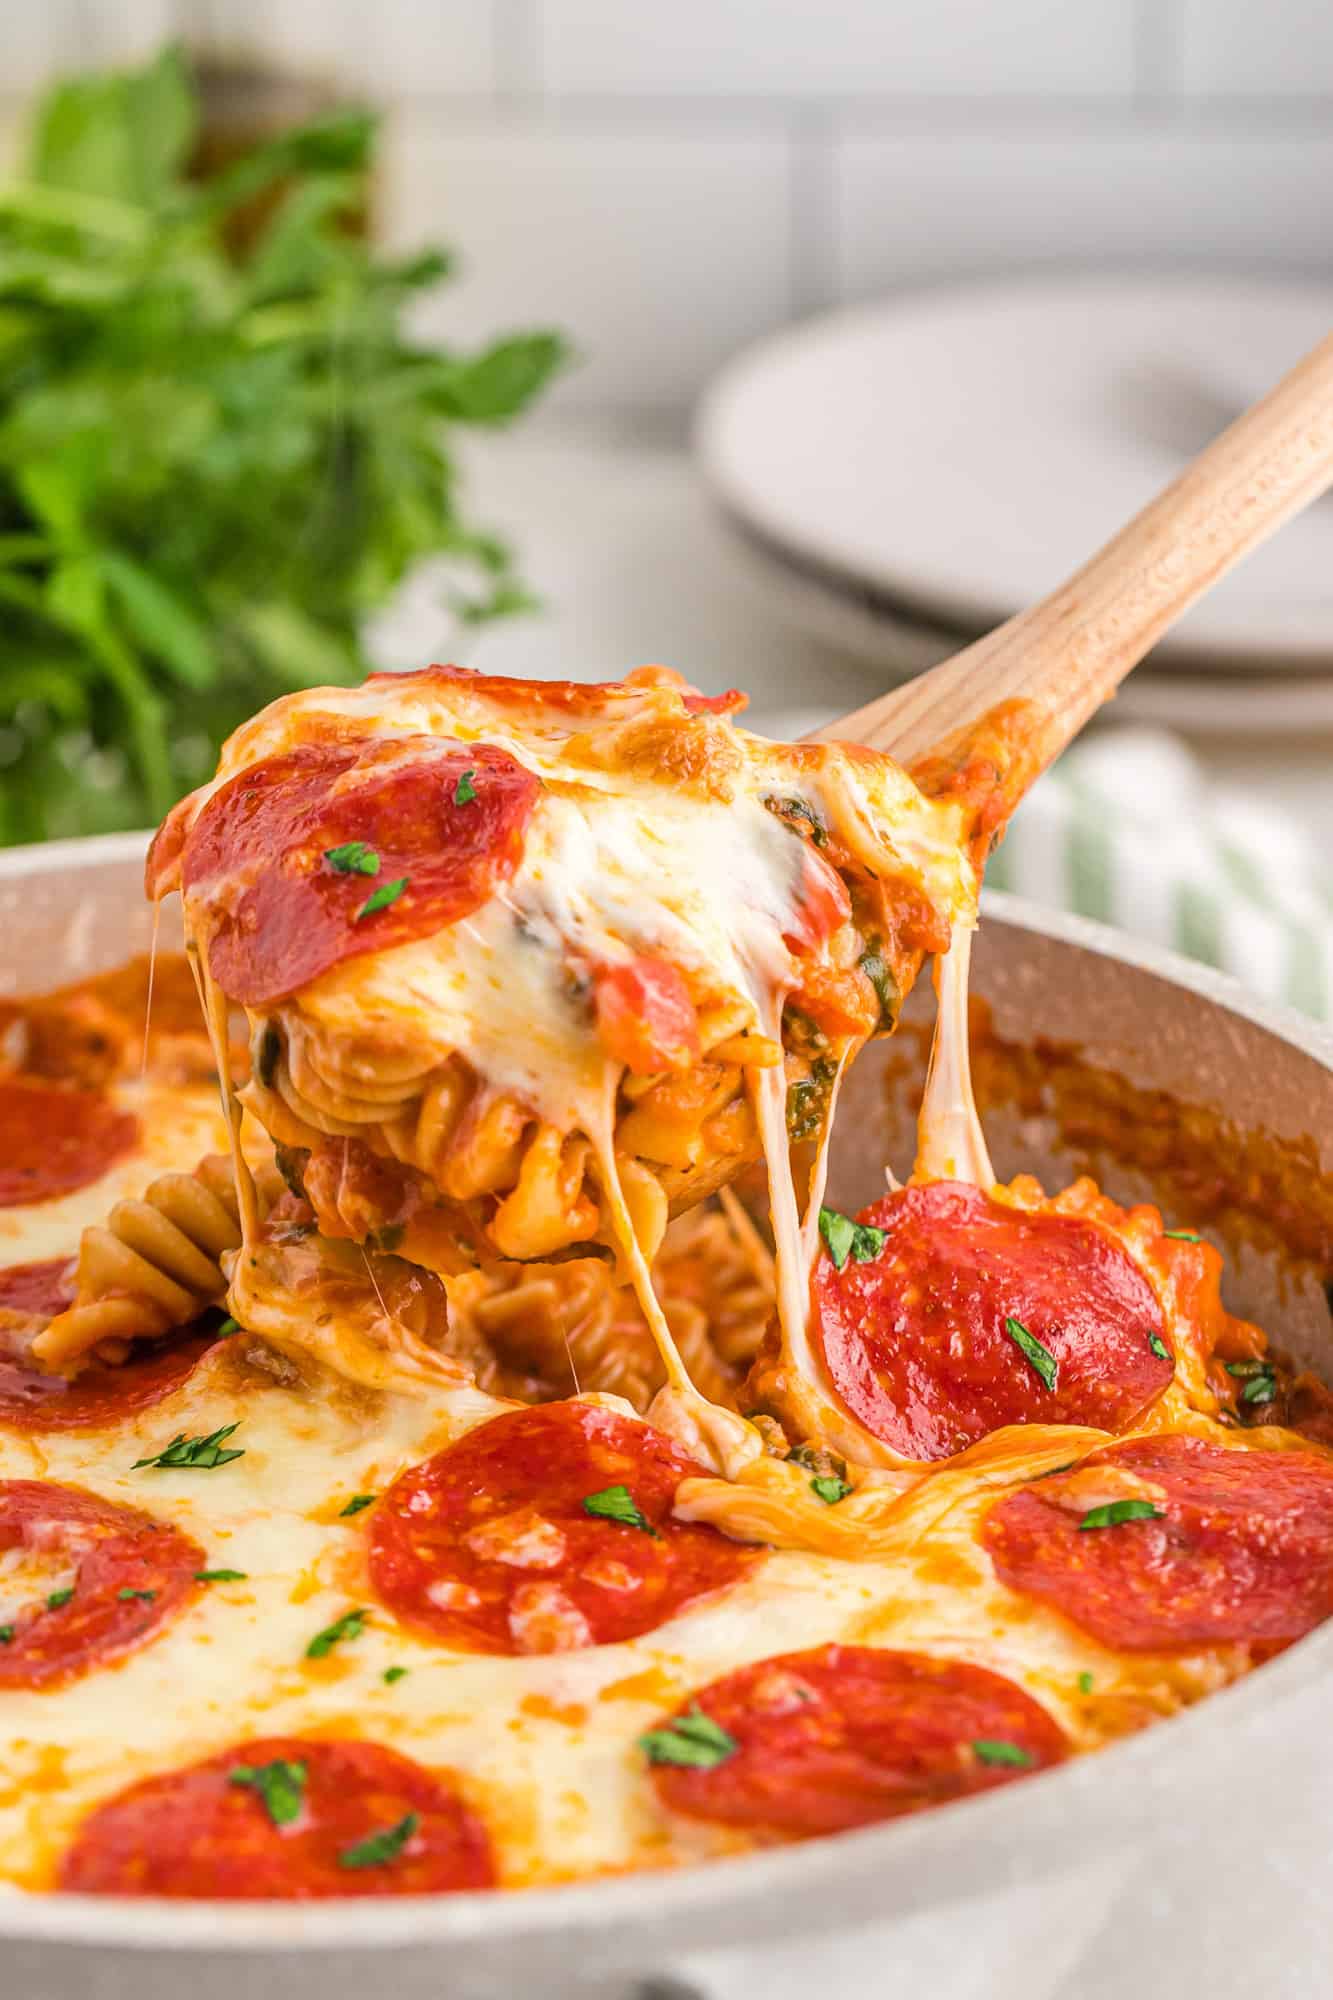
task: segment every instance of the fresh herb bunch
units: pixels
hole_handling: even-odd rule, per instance
[[[376,128],[372,116],[346,111],[288,132],[199,185],[186,178],[199,103],[179,53],[169,48],[143,71],[62,81],[39,104],[25,177],[0,189],[0,844],[149,824],[212,770],[219,741],[258,706],[292,688],[357,680],[366,669],[359,629],[417,561],[432,554],[458,559],[469,582],[463,616],[480,620],[527,604],[504,547],[460,518],[447,424],[497,424],[520,412],[562,362],[565,345],[555,333],[519,334],[466,357],[413,342],[404,326],[409,305],[448,273],[448,257],[435,248],[399,261],[374,253],[347,225],[365,206]],[[229,220],[259,212],[265,219],[245,252],[230,251]]]

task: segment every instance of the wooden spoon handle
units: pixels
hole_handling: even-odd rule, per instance
[[[1330,335],[1210,446],[1054,593],[925,674],[817,732],[822,739],[864,742],[912,766],[951,748],[965,756],[970,736],[1005,703],[1022,703],[1012,734],[1023,739],[1023,754],[1005,782],[1007,810],[1182,613],[1236,562],[1333,482],[1333,342]]]

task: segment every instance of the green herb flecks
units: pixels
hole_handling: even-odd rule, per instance
[[[828,1505],[835,1505],[853,1491],[852,1486],[844,1479],[828,1476],[816,1476],[810,1480],[810,1488],[821,1501]]]
[[[393,1686],[411,1671],[406,1667],[401,1665],[391,1665],[382,1673],[382,1680],[386,1685]]]
[[[1171,1229],[1163,1232],[1164,1236],[1169,1239],[1183,1241],[1191,1243],[1199,1243],[1202,1239],[1200,1233],[1179,1229]]]
[[[224,1583],[248,1580],[248,1573],[229,1568],[214,1568],[194,1572],[194,1581],[205,1584]]]
[[[344,1518],[354,1516],[373,1505],[377,1496],[372,1493],[359,1493],[352,1496],[340,1510],[339,1517]]]
[[[459,777],[453,796],[453,803],[457,806],[463,806],[476,800],[477,794],[473,781],[476,772],[470,768]]]
[[[1092,1693],[1094,1685],[1094,1677],[1091,1671],[1084,1670],[1079,1673],[1077,1681],[1079,1692],[1084,1695],[1088,1695]]]
[[[827,847],[829,839],[828,828],[821,814],[806,800],[797,796],[767,795],[763,798],[763,805],[799,833],[810,839],[817,848]]]
[[[1048,1390],[1055,1390],[1058,1380],[1058,1361],[1048,1348],[1018,1319],[1008,1315],[1004,1323],[1004,1331],[1020,1350],[1032,1369]]]
[[[647,1732],[638,1739],[638,1746],[651,1763],[705,1769],[713,1768],[735,1754],[739,1746],[735,1738],[700,1709],[696,1702],[685,1714],[674,1718],[664,1726]]]
[[[359,922],[396,902],[409,886],[410,878],[405,876],[379,885],[355,912],[354,921]]]
[[[1164,1518],[1164,1510],[1151,1501],[1129,1498],[1095,1506],[1084,1514],[1079,1524],[1080,1531],[1086,1531],[1113,1528],[1133,1521]]]
[[[15,1636],[15,1626],[11,1623],[0,1625],[0,1645],[8,1646],[13,1643]]]
[[[157,1593],[152,1589],[142,1589],[129,1586],[122,1586],[117,1593],[118,1600],[123,1602],[136,1601],[152,1602],[155,1598]]]
[[[590,1516],[618,1523],[642,1531],[655,1538],[660,1538],[657,1531],[642,1513],[625,1484],[615,1484],[585,1497],[582,1503],[584,1512]]]
[[[973,1741],[971,1747],[979,1762],[986,1766],[999,1767],[1026,1768],[1034,1762],[1033,1756],[1019,1745],[1004,1739],[978,1739]]]
[[[883,1248],[887,1235],[882,1229],[859,1222],[833,1209],[821,1206],[818,1219],[820,1233],[826,1245],[836,1270],[841,1272],[850,1258],[859,1263],[873,1262]]]
[[[1254,1376],[1246,1382],[1240,1394],[1241,1403],[1252,1407],[1268,1404],[1275,1400],[1278,1392],[1276,1379],[1271,1372]]]
[[[872,948],[864,953],[858,961],[859,967],[871,982],[879,1001],[880,1009],[879,1029],[884,1032],[890,1032],[896,1023],[901,1005],[901,992],[890,968],[878,948]]]
[[[1150,1352],[1159,1359],[1168,1360],[1172,1359],[1170,1350],[1160,1335],[1154,1331],[1149,1334],[1148,1345]]]
[[[793,1143],[816,1137],[821,1129],[828,1108],[833,1083],[837,1073],[837,1064],[831,1058],[818,1056],[810,1060],[810,1074],[808,1078],[795,1080],[788,1088],[786,1105],[787,1138]]]
[[[362,1869],[384,1865],[395,1859],[403,1850],[418,1828],[419,1818],[417,1813],[409,1811],[395,1824],[341,1850],[338,1856],[338,1866],[347,1869]]]
[[[357,1638],[361,1634],[367,1614],[364,1607],[351,1609],[321,1631],[310,1641],[305,1650],[305,1657],[312,1659],[325,1658],[337,1644]]]
[[[34,107],[28,144],[3,192],[0,538],[0,844],[145,826],[214,772],[221,739],[276,696],[308,686],[359,684],[369,665],[363,636],[372,615],[426,559],[443,556],[460,567],[458,613],[470,622],[531,606],[504,545],[459,512],[458,426],[491,427],[521,412],[564,361],[566,344],[552,332],[522,332],[472,352],[426,342],[416,312],[452,270],[444,250],[387,253],[362,225],[377,169],[377,117],[343,106],[273,136],[203,179],[196,177],[203,103],[185,56],[171,46],[145,65],[54,82]]]
[[[260,1766],[235,1765],[227,1775],[231,1785],[252,1789],[259,1795],[272,1823],[277,1826],[292,1824],[299,1818],[302,1810],[307,1773],[305,1762],[278,1759]]]
[[[324,858],[335,872],[343,874],[355,874],[372,877],[378,875],[381,866],[378,852],[365,841],[351,841],[325,851]]]
[[[229,1316],[221,1322],[216,1331],[216,1337],[220,1338],[229,1337],[241,1331],[239,1324],[235,1318]]]
[[[46,1599],[47,1608],[51,1610],[59,1609],[70,1602],[75,1595],[73,1586],[55,1590],[49,1593]]]
[[[244,1448],[222,1449],[225,1443],[240,1427],[236,1421],[205,1436],[188,1436],[179,1433],[162,1452],[134,1461],[131,1469],[154,1467],[161,1469],[214,1469],[244,1456]]]

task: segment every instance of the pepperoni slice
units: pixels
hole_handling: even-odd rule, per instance
[[[354,744],[307,745],[261,762],[228,781],[205,803],[183,844],[182,879],[185,889],[205,888],[215,902],[209,966],[225,994],[246,1006],[264,1005],[292,993],[339,962],[430,935],[472,912],[512,874],[522,855],[525,830],[541,788],[539,780],[501,748],[417,736]],[[358,856],[379,861],[373,875],[326,857],[357,845]],[[155,880],[165,862],[150,856],[149,877]]]
[[[608,1410],[570,1402],[540,1406],[492,1419],[431,1459],[399,1476],[374,1512],[368,1558],[373,1588],[396,1616],[457,1648],[495,1654],[544,1653],[618,1642],[651,1631],[701,1598],[739,1580],[759,1553],[728,1540],[710,1526],[677,1522],[670,1513],[680,1481],[706,1472],[660,1433]],[[633,1511],[644,1526],[615,1517]]]
[[[1333,1613],[1333,1459],[1313,1452],[1224,1448],[1187,1435],[1162,1435],[1109,1446],[1082,1462],[1076,1474],[1044,1478],[994,1506],[983,1525],[983,1540],[1002,1581],[1012,1589],[1046,1602],[1109,1648],[1125,1651],[1174,1651],[1244,1641],[1271,1652],[1305,1634]],[[1095,1473],[1109,1473],[1104,1506],[1134,1495],[1160,1510],[1160,1517],[1143,1516],[1086,1528],[1081,1525],[1098,1501]]]
[[[48,1320],[72,1304],[75,1294],[73,1277],[74,1260],[67,1257],[8,1266],[0,1269],[0,1311]]]
[[[61,1864],[58,1885],[67,1891],[106,1895],[295,1900],[437,1893],[494,1887],[495,1873],[486,1832],[449,1785],[414,1762],[376,1743],[275,1737],[241,1743],[203,1761],[136,1782],[86,1818]]]
[[[845,1405],[875,1435],[906,1456],[925,1461],[950,1456],[1002,1425],[1027,1422],[1083,1424],[1114,1431],[1125,1428],[1165,1389],[1174,1373],[1160,1308],[1151,1286],[1120,1243],[1082,1219],[1004,1206],[969,1184],[938,1182],[899,1190],[866,1209],[858,1220],[885,1232],[883,1247],[863,1261],[850,1254],[839,1272],[826,1248],[817,1257],[812,1286],[818,1334],[830,1376]],[[1040,1346],[1025,1352],[1023,1331]]]
[[[608,1053],[637,1075],[691,1067],[701,1056],[697,1014],[683,974],[673,964],[653,956],[639,956],[625,963],[600,967],[594,972],[594,1002],[598,1032]]]
[[[844,1831],[984,1791],[1063,1760],[1067,1741],[1052,1717],[1017,1685],[989,1670],[952,1660],[855,1646],[831,1645],[759,1661],[717,1680],[645,1740],[659,1797],[679,1813],[747,1828],[770,1838],[800,1838]],[[656,1747],[682,1728],[699,1740],[699,1715],[725,1734],[712,1740],[724,1752],[718,1761],[699,1765],[658,1761]],[[724,1736],[737,1746],[727,1753]]]
[[[34,1480],[0,1481],[0,1548],[64,1557],[76,1568],[70,1595],[56,1604],[40,1598],[17,1611],[0,1629],[0,1688],[41,1688],[72,1680],[140,1646],[177,1612],[194,1590],[194,1574],[207,1560],[198,1545],[183,1533],[139,1510],[106,1501],[82,1488]]]
[[[58,1197],[93,1183],[136,1144],[139,1134],[138,1119],[119,1109],[101,1093],[29,1078],[10,1077],[0,1083],[0,1207],[24,1206]]]
[[[14,1289],[5,1283],[20,1273],[67,1272],[69,1263],[59,1259],[52,1266],[18,1266],[0,1274],[0,1422],[29,1433],[103,1429],[155,1405],[183,1384],[213,1341],[209,1334],[195,1333],[139,1345],[123,1363],[114,1366],[90,1365],[71,1378],[38,1368],[27,1358],[31,1340],[38,1326],[70,1302],[68,1292],[52,1298],[53,1283],[42,1301],[29,1306],[11,1306]],[[31,1327],[5,1324],[5,1308],[32,1313]]]

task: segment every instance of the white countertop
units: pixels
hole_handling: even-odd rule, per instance
[[[424,651],[497,672],[580,679],[616,678],[633,665],[655,660],[674,666],[709,693],[737,684],[752,693],[751,721],[762,731],[781,734],[783,717],[833,715],[869,699],[880,685],[872,668],[833,652],[783,621],[736,554],[699,483],[681,442],[585,424],[568,430],[533,425],[470,443],[470,514],[512,538],[521,553],[524,578],[543,600],[540,613],[461,633],[423,587],[389,626],[379,648],[399,664],[419,663]],[[1275,812],[1289,815],[1333,852],[1333,735],[1265,739],[1212,736],[1201,726],[1185,738],[1209,777],[1244,789]]]

